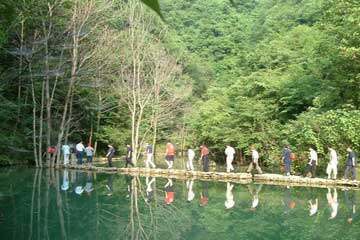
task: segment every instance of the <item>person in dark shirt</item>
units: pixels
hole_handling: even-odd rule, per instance
[[[134,165],[132,161],[132,153],[133,151],[130,145],[125,146],[127,147],[127,153],[125,159],[126,163],[125,164],[126,169],[128,166],[128,165],[132,165],[130,166],[134,167]]]
[[[282,155],[282,159],[284,163],[285,167],[285,174],[286,176],[290,176],[291,168],[291,151],[289,145],[286,145],[283,150]]]
[[[347,149],[348,154],[346,162],[346,166],[345,171],[344,178],[347,179],[349,178],[349,174],[351,171],[352,179],[353,180],[357,179],[356,178],[356,156],[354,151],[349,147]]]
[[[203,166],[203,170],[204,172],[208,172],[209,170],[209,149],[205,146],[207,145],[202,145],[200,146],[201,152],[201,157],[200,157],[202,161]]]
[[[108,151],[106,155],[108,162],[109,167],[113,167],[112,162],[112,158],[114,157],[115,153],[115,148],[111,145],[109,143],[108,147]]]

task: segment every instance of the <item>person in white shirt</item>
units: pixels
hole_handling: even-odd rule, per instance
[[[87,158],[87,162],[90,166],[92,164],[94,152],[94,148],[90,145],[92,144],[88,144],[88,145],[85,149],[86,154]]]
[[[333,179],[336,179],[337,177],[337,173],[338,157],[336,151],[332,148],[330,147],[328,148],[329,152],[330,160],[327,167],[326,172],[328,175],[328,179],[331,179],[331,175],[333,174]]]
[[[235,150],[234,148],[228,145],[227,145],[225,150],[226,160],[226,171],[229,172],[234,171],[234,168],[232,164],[233,160],[234,160]]]
[[[193,149],[188,149],[188,160],[186,164],[186,167],[188,171],[192,171],[194,170],[193,161],[195,157],[195,153]]]
[[[70,150],[70,146],[66,144],[65,143],[62,147],[63,154],[64,158],[64,164],[66,167],[68,163],[69,165]]]
[[[153,146],[151,144],[147,143],[146,146],[146,155],[145,166],[146,168],[153,167],[151,168],[156,168],[156,166],[153,161]]]
[[[82,141],[81,141],[76,145],[75,149],[76,147],[76,154],[77,160],[77,164],[81,164],[83,163],[82,158],[83,160],[83,156],[85,149],[85,148]]]
[[[309,148],[310,153],[309,154],[309,161],[306,169],[305,172],[304,176],[306,177],[307,176],[310,171],[311,173],[311,177],[314,178],[315,176],[316,167],[318,164],[318,157],[317,153],[313,148]]]
[[[259,154],[257,150],[256,151],[255,147],[252,147],[251,150],[252,157],[252,161],[249,166],[247,170],[248,173],[251,173],[253,169],[253,168],[255,164],[255,167],[259,174],[262,174],[262,171],[260,167],[258,162],[259,158]]]
[[[235,203],[233,194],[232,192],[234,185],[228,182],[227,185],[226,196],[226,200],[224,204],[226,209],[230,209],[234,207]]]
[[[318,198],[316,198],[314,203],[311,198],[311,200],[309,200],[309,216],[312,216],[316,214],[318,210]]]
[[[331,214],[328,220],[333,219],[337,216],[338,208],[339,204],[337,198],[337,191],[335,187],[333,190],[333,194],[332,196],[331,190],[332,189],[328,188],[328,191],[326,196],[328,201],[328,203],[331,209]]]

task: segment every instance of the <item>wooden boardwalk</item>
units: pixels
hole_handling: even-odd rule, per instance
[[[360,181],[340,180],[342,179],[330,180],[323,178],[307,178],[299,176],[285,176],[278,174],[257,174],[253,175],[246,173],[237,173],[215,172],[189,171],[177,169],[163,169],[135,168],[129,168],[103,167],[80,165],[68,165],[67,168],[79,170],[112,173],[128,174],[134,176],[148,176],[178,179],[184,180],[189,179],[195,179],[207,181],[234,182],[234,183],[247,184],[252,182],[270,185],[298,186],[309,187],[319,187],[323,188],[330,187],[336,187],[360,189]]]

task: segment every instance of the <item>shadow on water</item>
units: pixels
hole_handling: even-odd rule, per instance
[[[327,189],[269,186],[254,184],[245,185],[230,183],[206,182],[191,180],[184,181],[162,178],[146,177],[142,178],[123,175],[51,169],[4,169],[0,169],[0,230],[2,239],[204,239],[348,239],[360,239],[360,222],[357,218],[357,208],[360,197],[358,191],[331,188]]]

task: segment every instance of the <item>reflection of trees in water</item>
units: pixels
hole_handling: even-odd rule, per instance
[[[139,177],[134,177],[131,179],[130,202],[130,212],[129,223],[127,227],[127,239],[157,239],[161,235],[161,239],[179,239],[182,233],[191,227],[189,216],[185,214],[183,209],[179,209],[173,204],[165,204],[163,198],[165,195],[165,191],[157,188],[153,186],[153,201],[148,201],[148,197],[146,194],[146,190],[148,186],[142,184]],[[148,183],[153,184],[155,182],[149,181]]]

